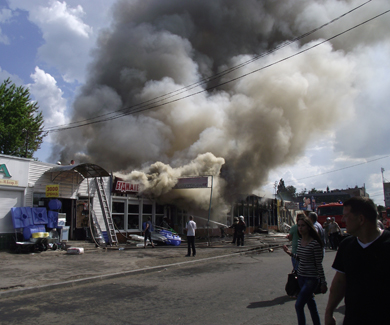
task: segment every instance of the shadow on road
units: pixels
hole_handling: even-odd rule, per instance
[[[280,297],[275,298],[272,300],[270,300],[255,302],[250,303],[247,307],[248,308],[257,308],[270,307],[272,306],[284,304],[284,303],[295,300],[296,299],[291,298],[288,296],[282,296]]]

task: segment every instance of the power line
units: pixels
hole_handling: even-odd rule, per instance
[[[319,30],[340,19],[350,13],[360,8],[373,0],[369,0],[361,5],[345,13],[325,24],[290,41],[286,42],[275,48],[259,55],[243,63],[233,67],[211,77],[202,80],[198,82],[175,91],[135,105],[112,112],[103,114],[92,118],[81,121],[72,122],[68,124],[47,129],[45,131],[50,132],[54,132],[71,129],[112,120],[129,115],[164,106],[214,89],[245,77],[256,72],[260,71],[287,60],[305,52],[320,45],[348,32],[353,29],[358,27],[389,12],[389,10],[349,29],[332,37],[304,50],[298,52],[292,55],[268,65],[224,82],[214,86],[206,88],[188,95],[169,101],[160,103],[165,100],[181,94],[184,92],[216,79],[240,68],[276,51],[297,41]],[[108,118],[97,120],[95,119],[106,117]],[[107,116],[112,115],[114,116],[107,117]]]
[[[353,165],[352,165],[338,169],[333,170],[326,172],[314,175],[309,176],[302,178],[296,179],[297,181],[314,177],[320,176],[331,173],[347,169],[362,165],[376,161],[390,157],[390,155],[388,155],[382,157],[370,160],[369,160],[365,162]],[[288,180],[286,181],[290,181],[292,180]]]

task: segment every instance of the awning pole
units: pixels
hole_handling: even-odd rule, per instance
[[[208,216],[207,227],[207,234],[208,242],[208,246],[211,246],[209,234],[209,227],[210,217],[211,209],[212,199],[213,183],[213,175],[211,175],[212,178],[211,183],[210,200]]]

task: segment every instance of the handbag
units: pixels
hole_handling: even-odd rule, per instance
[[[314,294],[318,295],[316,294],[321,294],[322,293],[321,290],[321,282],[320,280],[314,291]]]
[[[297,296],[300,291],[300,287],[298,281],[297,275],[295,270],[293,270],[288,276],[287,282],[285,286],[285,290],[288,296]]]

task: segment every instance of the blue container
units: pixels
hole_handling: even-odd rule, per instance
[[[34,208],[32,209],[33,215],[33,221],[35,225],[43,225],[48,223],[47,211],[46,208]]]
[[[56,199],[53,199],[49,201],[48,205],[50,210],[57,210],[61,209],[62,205],[62,202],[60,200]]]
[[[52,211],[48,211],[47,214],[48,221],[47,226],[49,228],[57,228],[58,226],[58,212]]]
[[[102,231],[103,238],[107,244],[110,244],[108,235],[107,231]]]
[[[33,233],[42,232],[46,232],[45,225],[33,225],[31,226],[25,227],[23,230],[23,235],[25,240],[29,240],[31,238]]]
[[[15,230],[17,228],[22,228],[27,227],[33,225],[33,223],[32,208],[28,207],[13,207],[15,208],[11,208],[11,212],[12,220]]]

